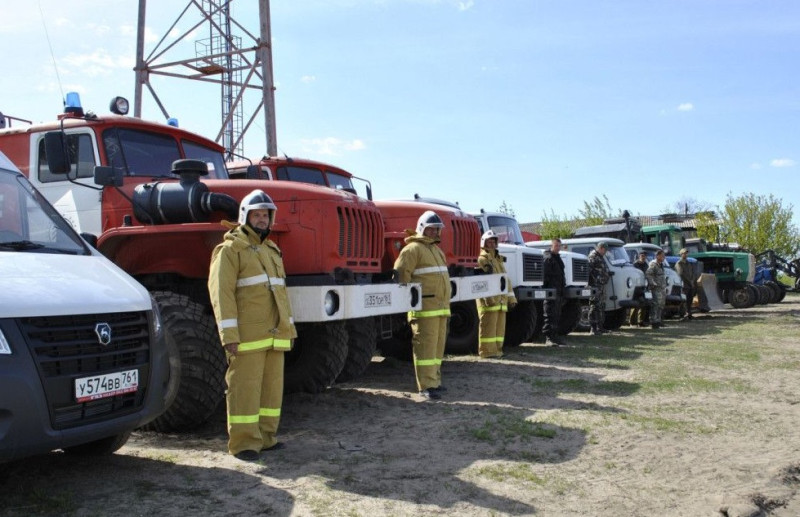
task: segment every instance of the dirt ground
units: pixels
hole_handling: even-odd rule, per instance
[[[440,402],[422,402],[414,392],[411,364],[377,357],[364,377],[317,395],[294,394],[285,398],[280,437],[287,447],[265,454],[259,463],[244,463],[226,454],[224,412],[195,433],[175,436],[138,431],[116,455],[99,458],[72,457],[56,452],[0,467],[0,515],[145,515],[277,515],[362,516],[385,515],[490,515],[693,516],[800,515],[800,337],[800,296],[789,295],[783,303],[742,310],[713,311],[690,322],[672,322],[661,331],[626,327],[607,336],[569,335],[568,346],[553,348],[527,343],[498,360],[480,360],[473,356],[447,358],[442,376],[448,391]]]

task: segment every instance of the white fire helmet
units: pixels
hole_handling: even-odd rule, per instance
[[[428,210],[423,213],[419,218],[417,224],[416,231],[418,235],[422,235],[427,227],[444,228],[444,224],[442,220],[434,211]]]
[[[481,248],[485,248],[485,244],[488,239],[495,239],[497,245],[498,242],[499,244],[499,238],[496,233],[492,230],[488,230],[481,236],[481,240],[480,244]]]
[[[248,215],[251,210],[270,210],[270,229],[273,225],[277,208],[271,198],[264,192],[262,190],[256,189],[244,197],[240,203],[239,212],[239,218],[238,222],[242,225],[247,224]]]

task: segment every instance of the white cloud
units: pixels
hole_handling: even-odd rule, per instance
[[[770,164],[772,167],[776,167],[780,168],[785,167],[792,167],[796,164],[795,160],[787,158],[780,158],[771,160]]]
[[[345,151],[359,151],[366,148],[366,144],[361,139],[354,139],[348,141],[333,137],[325,137],[327,138],[307,139],[301,140],[304,152],[308,153],[312,153],[320,155],[333,156],[341,155]]]
[[[751,169],[755,170],[759,170],[763,168],[762,165],[762,164],[755,162],[750,165],[750,166]]]
[[[470,0],[466,1],[459,1],[458,4],[458,10],[460,11],[464,11],[468,10],[474,6],[474,2],[473,0]]]
[[[692,103],[681,103],[677,108],[678,111],[691,111],[695,108],[694,107]]]
[[[69,74],[78,72],[82,75],[87,77],[110,76],[114,73],[115,69],[124,68],[131,68],[132,64],[135,59],[132,57],[115,57],[110,55],[105,49],[100,48],[86,54],[71,54],[62,59],[60,63],[60,68],[65,74]]]
[[[306,83],[311,83],[316,81],[316,77],[313,75],[305,75],[301,77],[301,82]]]

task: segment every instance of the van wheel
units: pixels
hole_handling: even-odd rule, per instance
[[[626,312],[627,312],[625,308],[622,308],[614,310],[605,312],[605,317],[603,323],[603,327],[608,330],[615,330],[620,328],[624,322],[626,318]]]
[[[583,305],[577,300],[570,300],[562,306],[561,314],[559,322],[558,331],[559,335],[567,335],[574,331],[578,327],[583,310]]]
[[[284,373],[284,392],[289,393],[303,392],[310,393],[319,393],[332,385],[344,367],[348,352],[348,336],[345,322],[334,322],[297,325],[298,336],[291,351],[286,354]]]
[[[368,317],[366,318],[360,318],[347,321],[346,328],[349,338],[347,355],[345,363],[343,368],[336,379],[337,382],[345,382],[356,378],[362,375],[367,369],[370,364],[377,347],[377,329],[375,323],[374,318]]]
[[[445,347],[445,352],[452,354],[476,354],[478,350],[478,340],[479,320],[476,301],[456,302],[451,304],[451,316],[449,326],[449,330]]]
[[[66,447],[63,449],[65,453],[73,455],[94,456],[102,456],[112,454],[121,448],[128,440],[131,434],[131,430],[122,433],[76,446]]]
[[[160,311],[164,333],[170,347],[170,373],[169,390],[174,392],[174,400],[163,414],[145,426],[144,429],[166,432],[192,429],[208,420],[224,399],[226,386],[224,376],[228,364],[217,332],[214,319],[201,305],[191,300],[188,296],[171,292],[155,291],[151,293],[157,302]]]
[[[523,301],[518,303],[516,307],[507,313],[504,340],[503,346],[508,347],[516,347],[530,339],[532,336],[537,323],[537,312],[536,307],[533,301]]]

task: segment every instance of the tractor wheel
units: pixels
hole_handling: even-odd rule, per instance
[[[344,321],[322,323],[297,324],[298,336],[291,351],[286,354],[284,372],[284,393],[304,392],[309,393],[319,393],[332,385],[344,367],[348,352],[348,336]]]
[[[90,442],[70,447],[63,448],[65,453],[74,455],[91,456],[103,456],[112,454],[122,447],[128,440],[131,434],[131,430],[122,433]]]
[[[623,308],[610,311],[606,311],[604,320],[603,327],[608,330],[615,330],[620,328],[624,322],[626,318],[627,309]]]
[[[504,341],[503,345],[506,347],[516,347],[525,342],[532,337],[535,328],[537,324],[537,312],[536,307],[533,301],[523,301],[518,303],[516,307],[507,313]]]
[[[757,294],[747,286],[742,288],[736,289],[731,291],[729,297],[730,303],[733,307],[738,309],[752,307],[755,303]]]
[[[781,289],[780,285],[776,282],[772,281],[767,281],[765,285],[769,288],[770,292],[770,303],[779,303],[781,300]]]
[[[377,347],[377,330],[374,318],[368,317],[349,320],[345,323],[349,339],[347,356],[344,367],[337,377],[337,382],[344,382],[355,379],[363,374],[370,364]]]
[[[167,345],[172,348],[170,356],[170,373],[169,390],[174,392],[174,399],[165,412],[143,428],[162,432],[180,431],[192,429],[208,420],[225,397],[225,375],[227,360],[217,332],[214,319],[203,307],[185,295],[163,291],[153,291],[153,295],[159,308]]]
[[[445,352],[451,354],[477,354],[478,342],[479,320],[476,301],[472,300],[470,301],[458,302],[452,303],[450,307],[451,315],[449,326],[449,330],[445,347]]]
[[[778,299],[778,303],[782,302],[786,295],[787,289],[785,285],[781,283],[777,283],[778,286],[780,290],[780,294]],[[800,279],[797,280],[800,281]]]
[[[767,285],[761,284],[755,286],[759,292],[758,305],[764,305],[769,304],[772,296],[770,288]]]
[[[571,300],[563,305],[559,322],[558,334],[562,335],[566,335],[576,330],[579,324],[585,304],[581,304],[579,300]]]

